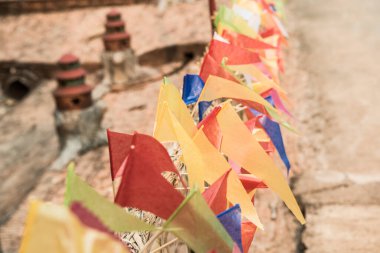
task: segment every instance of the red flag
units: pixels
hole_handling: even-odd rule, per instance
[[[248,252],[253,240],[257,227],[252,223],[248,221],[243,221],[242,224],[241,228],[242,230],[242,238],[243,252],[246,253]]]
[[[89,210],[80,203],[75,201],[70,205],[70,209],[78,218],[83,224],[98,231],[106,233],[110,235],[116,239],[119,240],[119,238],[115,236],[115,234],[102,223],[96,215],[95,215]]]
[[[222,142],[222,136],[216,117],[219,112],[222,108],[220,106],[216,106],[211,113],[198,124],[198,129],[202,127],[203,127],[203,131],[208,139],[214,146],[217,150],[220,150],[221,140]]]
[[[223,42],[216,40],[212,40],[209,47],[209,54],[214,58],[216,62],[221,63],[223,58],[228,57],[228,65],[238,65],[251,64],[261,62],[259,54],[240,47]]]
[[[208,53],[204,57],[200,73],[199,75],[205,83],[209,75],[213,75],[217,76],[234,81],[236,81],[234,77],[221,67],[222,59],[227,57],[229,65],[240,64],[238,65],[247,64],[258,64],[258,66],[262,66],[259,54],[237,46],[226,43],[216,40],[211,40]]]
[[[253,177],[249,174],[239,174],[238,176],[243,185],[247,192],[250,192],[255,189],[260,188],[267,188],[266,184],[261,180],[257,178]]]
[[[258,117],[253,117],[248,120],[244,122],[244,123],[250,131],[251,133],[253,130],[259,122],[258,119]]]
[[[212,211],[216,214],[218,214],[226,210],[227,206],[227,200],[226,196],[227,192],[227,181],[229,173],[230,173],[231,169],[225,172],[222,176],[205,190],[202,194]]]
[[[224,69],[221,65],[221,61],[216,61],[208,52],[204,57],[199,75],[203,81],[206,82],[209,75],[213,75],[225,78],[226,79],[235,81],[235,78]]]
[[[259,119],[261,116],[262,115],[256,116],[255,116],[248,110],[247,114],[251,114],[252,116],[250,119],[244,122],[248,129],[252,132],[254,128],[258,129],[262,129],[264,132],[265,130],[259,120]],[[259,143],[262,147],[267,153],[268,154],[272,153],[275,151],[275,147],[271,140],[269,138],[269,141],[259,141]]]
[[[111,173],[112,180],[113,180],[118,176],[116,175],[121,175],[118,172],[120,168],[127,156],[130,150],[132,139],[132,135],[119,133],[110,131],[111,130],[107,129],[107,133],[109,150],[110,161]]]
[[[124,169],[121,182],[115,198],[115,202],[124,207],[132,207],[151,212],[160,217],[166,219],[171,215],[184,199],[181,193],[176,190],[162,175],[162,172],[167,171],[172,172],[180,176],[176,168],[172,162],[169,155],[164,147],[156,140],[150,136],[136,133],[132,136],[127,134],[124,138],[128,136],[132,139],[127,142],[132,144],[129,149],[128,160],[124,165]]]
[[[257,50],[276,49],[275,47],[271,45],[257,39],[254,39],[245,35],[226,30],[223,30],[222,37],[228,40],[232,45],[244,48]]]

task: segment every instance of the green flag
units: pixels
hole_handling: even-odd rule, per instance
[[[146,223],[135,216],[128,213],[121,207],[109,201],[100,195],[92,188],[75,174],[73,164],[70,164],[67,171],[65,201],[65,205],[69,206],[73,202],[79,202],[92,212],[95,215],[112,231],[120,233],[134,231],[150,231],[157,229],[153,226]]]

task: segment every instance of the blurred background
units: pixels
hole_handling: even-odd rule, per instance
[[[0,0],[0,253],[17,252],[22,234],[28,204],[31,198],[62,203],[63,199],[65,172],[64,168],[68,160],[76,161],[78,174],[104,195],[111,198],[112,194],[105,128],[129,133],[135,130],[148,134],[152,133],[159,86],[164,75],[180,88],[185,73],[198,73],[202,56],[211,36],[208,0],[156,0]],[[265,253],[380,252],[380,170],[380,114],[376,103],[380,101],[379,58],[380,32],[379,25],[380,0],[289,0],[284,2],[286,11],[284,22],[290,33],[289,47],[286,51],[286,72],[281,80],[292,101],[292,108],[300,134],[285,133],[285,143],[293,168],[290,182],[308,221],[306,226],[299,226],[282,202],[268,190],[259,191],[256,203],[266,231],[258,231],[251,252]],[[126,76],[120,73],[119,68],[127,68],[131,72]],[[107,83],[117,83],[110,93]],[[61,87],[71,86],[70,92],[62,92]],[[70,110],[80,108],[82,113],[71,114]],[[124,54],[113,53],[122,47]],[[218,0],[217,4],[231,2]],[[72,135],[80,137],[78,142]]]

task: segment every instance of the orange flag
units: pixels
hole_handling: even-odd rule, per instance
[[[222,132],[223,137],[221,151],[234,161],[239,164],[250,173],[263,180],[265,184],[280,196],[280,197],[301,223],[304,224],[305,220],[294,196],[284,177],[276,166],[274,162],[265,152],[238,116],[229,103],[226,103],[218,114],[217,119]]]
[[[229,98],[234,99],[243,103],[268,116],[275,121],[276,121],[292,131],[295,131],[280,115],[277,110],[268,102],[258,94],[247,87],[244,86],[232,81],[228,80],[215,76],[209,76],[200,96],[197,102],[206,101],[210,101],[221,98]]]
[[[267,91],[271,89],[275,89],[283,99],[288,99],[286,95],[287,94],[285,90],[271,79],[270,79],[258,68],[252,64],[246,64],[244,65],[227,65],[228,68],[234,71],[235,71],[249,75],[258,82],[253,85],[253,89],[256,93],[260,94]]]
[[[203,101],[211,101],[216,99],[225,98],[229,98],[244,102],[249,103],[250,107],[266,115],[270,116],[267,109],[269,109],[277,114],[277,110],[269,103],[263,98],[258,94],[248,88],[243,86],[238,83],[216,76],[210,75],[207,80],[200,96],[198,102]]]

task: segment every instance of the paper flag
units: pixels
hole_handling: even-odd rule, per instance
[[[204,82],[202,80],[198,75],[193,75],[187,74],[184,76],[182,94],[182,99],[185,103],[187,105],[191,104],[196,103],[201,93],[204,86]]]
[[[200,76],[196,75],[190,75],[188,74],[184,76],[184,77],[183,89],[182,98],[186,105],[196,103],[201,93],[204,86],[204,83]],[[205,101],[198,104],[199,112],[199,120],[201,121],[205,112],[207,109],[211,104],[211,102],[210,102]]]
[[[222,135],[219,126],[217,122],[216,116],[221,109],[221,107],[217,105],[205,119],[198,124],[198,128],[202,128],[202,129],[204,133],[207,137],[208,139],[214,146],[217,150],[220,150],[221,143],[222,139]]]
[[[132,141],[132,138],[128,135],[120,133],[109,131],[111,130],[107,129],[108,144],[109,150],[110,163],[112,180],[115,180],[116,177],[120,177],[122,175],[122,171],[118,171],[123,163],[127,157],[129,153]]]
[[[261,16],[262,20],[264,26],[268,28],[272,28],[278,33],[285,38],[288,38],[289,36],[284,26],[280,20],[275,14],[274,16],[274,12],[263,12]],[[270,9],[267,4],[266,8],[267,10],[271,10]]]
[[[233,241],[227,232],[211,210],[198,190],[192,189],[188,195],[178,208],[162,227],[172,230],[174,234],[182,240],[195,252],[204,253],[214,250],[219,253],[231,253],[233,246]]]
[[[260,120],[267,133],[270,137],[287,169],[289,173],[289,171],[291,166],[288,158],[286,152],[281,132],[280,126],[275,122],[266,117],[262,117]],[[270,96],[267,100],[271,103],[273,103]]]
[[[288,115],[288,116],[292,117],[292,115],[287,109],[282,102],[280,97],[278,93],[275,89],[270,89],[265,92],[261,93],[261,96],[265,98],[266,98],[270,96],[273,101],[272,106],[273,106],[276,108],[277,108]]]
[[[270,138],[269,137],[266,133],[263,127],[259,121],[259,118],[262,116],[255,116],[244,122],[244,123],[259,143],[266,142],[270,142]]]
[[[169,139],[169,141],[177,141],[182,140],[180,144],[181,148],[186,147],[183,154],[185,163],[187,167],[190,181],[199,183],[192,183],[195,184],[200,185],[203,179],[210,184],[214,182],[227,171],[231,168],[228,163],[224,158],[212,145],[207,139],[203,132],[199,131],[194,135],[193,139],[196,146],[188,140],[188,136],[185,135],[182,127],[176,119],[174,118],[169,109],[165,109],[161,116],[160,123],[156,124],[156,128],[162,128],[162,131],[173,133],[173,139]],[[262,225],[257,215],[257,213],[236,174],[231,172],[228,181],[227,197],[230,202],[235,204],[239,203],[241,207],[244,216],[245,216],[259,227],[262,228]],[[160,136],[155,137],[160,140]]]
[[[280,126],[275,122],[271,120],[267,117],[263,115],[262,115],[259,120],[262,125],[272,141],[282,160],[287,169],[288,174],[291,166],[286,153],[281,132]],[[271,97],[267,97],[267,101],[273,105],[274,105],[274,103]],[[250,110],[253,114],[257,115],[260,114],[252,109],[251,108]]]
[[[255,32],[256,33],[258,33],[260,27],[261,19],[259,10],[255,11],[250,10],[239,5],[238,4],[234,4],[232,9],[235,14],[241,17],[247,22],[248,26],[252,28]],[[257,8],[258,10],[258,6],[256,6]]]
[[[188,177],[189,186],[192,187],[196,186],[202,190],[204,189],[204,172],[207,168],[205,163],[200,152],[195,144],[191,138],[181,125],[168,107],[168,104],[164,103],[162,107],[162,117],[160,123],[167,126],[166,131],[170,133],[173,137],[167,141],[177,141],[181,148],[184,162],[186,166]],[[160,136],[156,136],[156,131],[154,134],[157,139],[161,141]],[[162,127],[157,124],[157,128]]]
[[[239,247],[242,253],[243,251],[242,240],[241,219],[241,210],[239,204],[237,204],[229,209],[217,215],[217,217],[231,237],[234,241]]]
[[[72,166],[69,166],[67,173],[65,199],[65,205],[69,206],[75,202],[79,202],[86,208],[92,212],[106,227],[115,232],[120,232],[120,233],[132,231],[151,231],[156,228],[142,221],[135,216],[127,213],[124,209],[118,206],[101,196],[93,189],[76,175]]]
[[[226,209],[227,205],[227,184],[228,176],[231,170],[229,170],[219,178],[219,179],[209,186],[209,188],[205,190],[202,194],[206,201],[208,205],[215,214],[218,214],[222,212]]]
[[[259,83],[254,84],[253,88],[256,93],[260,94],[269,90],[273,88],[281,94],[281,97],[287,99],[286,95],[286,91],[277,84],[272,80],[268,78],[265,74],[261,73],[263,72],[255,66],[251,64],[248,64],[244,65],[228,65],[227,67],[232,70],[242,73],[250,75],[253,79],[257,80]]]
[[[73,214],[86,226],[92,228],[101,232],[106,233],[118,239],[111,230],[106,227],[91,211],[86,208],[79,202],[74,202],[70,205],[70,209]]]
[[[255,39],[251,38],[242,34],[237,33],[230,31],[224,30],[222,34],[222,37],[228,40],[231,44],[232,45],[243,48],[256,51],[259,50],[271,50],[276,49],[275,47],[262,41],[263,40]]]
[[[204,82],[206,82],[209,76],[212,75],[218,76],[230,80],[236,80],[236,78],[225,69],[222,67],[221,62],[218,62],[208,53],[204,56],[199,75]]]
[[[276,30],[272,27],[270,28],[266,28],[261,31],[260,31],[259,35],[260,33],[260,35],[263,39],[276,35],[278,31]]]
[[[267,188],[267,187],[263,181],[257,178],[250,174],[239,174],[238,176],[243,185],[247,192],[250,192],[255,189],[260,188]]]
[[[208,108],[211,106],[212,102],[207,102],[203,101],[198,104],[199,116],[199,122],[203,120],[203,118]]]
[[[300,222],[304,224],[305,220],[295,198],[283,176],[272,160],[265,152],[260,145],[251,134],[239,117],[235,112],[230,104],[226,103],[218,114],[217,119],[223,135],[222,147],[221,151],[234,161],[238,163],[246,170],[264,181],[267,186],[277,193]]]
[[[65,207],[52,204],[42,204],[38,202],[33,202],[30,207],[27,219],[23,238],[19,252],[22,253],[39,253],[44,252],[65,253],[69,252],[82,253],[102,253],[106,252],[125,253],[129,252],[126,246],[108,234],[100,232],[85,226]]]
[[[218,10],[215,18],[214,23],[218,33],[221,34],[223,30],[228,30],[243,34],[245,34],[245,35],[253,38],[257,38],[258,36],[254,29],[250,26],[246,20],[242,17],[225,6],[221,5]]]
[[[182,100],[180,93],[176,87],[172,84],[165,82],[164,81],[160,88],[160,90],[157,109],[155,123],[154,132],[154,136],[162,142],[171,141],[176,138],[173,131],[167,131],[167,129],[170,129],[169,122],[163,118],[163,113],[164,103],[166,103],[170,110],[185,130],[188,135],[192,136],[196,131],[196,127],[194,122],[185,104]]]
[[[248,221],[243,221],[241,225],[242,235],[242,241],[243,251],[244,253],[248,253],[250,247],[252,243],[257,227],[252,223]]]
[[[136,133],[129,138],[133,138],[132,143],[132,147],[129,153],[127,162],[126,162],[120,185],[115,198],[115,202],[124,207],[132,207],[150,212],[162,218],[167,219],[182,201],[184,197],[163,177],[162,173],[166,171],[174,173],[180,178],[180,176],[164,146],[151,136]]]
[[[277,151],[285,165],[288,172],[288,174],[291,166],[287,155],[286,154],[285,147],[284,143],[282,139],[281,130],[279,125],[266,117],[263,117],[261,120],[266,132],[267,132],[271,139]]]
[[[268,116],[275,121],[278,122],[285,127],[294,132],[296,132],[296,130],[280,116],[278,112],[274,107],[258,94],[248,88],[241,85],[235,82],[231,81],[218,77],[214,76],[210,76],[207,81],[205,85],[199,98],[199,102],[202,101],[209,101],[222,98],[229,98],[234,99]]]
[[[211,101],[216,99],[225,98],[230,98],[247,103],[252,107],[261,112],[268,115],[269,110],[272,112],[278,114],[275,108],[263,98],[258,94],[248,88],[241,85],[237,83],[220,77],[214,76],[209,76],[204,88],[199,98],[199,101]]]
[[[258,54],[250,51],[244,48],[233,45],[216,40],[211,40],[208,53],[213,57],[217,63],[221,63],[224,58],[228,58],[228,65],[243,64],[251,64],[260,62],[261,60]]]
[[[205,179],[210,185],[220,178],[226,171],[230,170],[230,166],[231,167],[222,154],[210,143],[205,135],[200,128],[193,139],[199,149],[200,150],[204,160],[208,166],[208,168],[205,172]],[[235,204],[240,204],[243,216],[244,216],[251,221],[256,224],[259,228],[263,228],[263,227],[257,214],[256,210],[252,204],[251,199],[248,195],[234,170],[229,173],[227,184],[227,198],[230,203]]]

